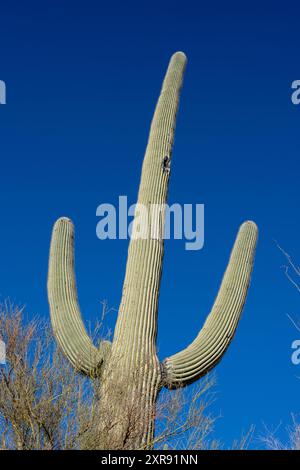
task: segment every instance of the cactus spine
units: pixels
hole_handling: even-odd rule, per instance
[[[75,368],[84,373],[93,377],[101,375],[102,386],[101,401],[102,416],[115,425],[105,427],[105,423],[98,423],[106,438],[98,444],[100,448],[150,448],[153,442],[155,407],[158,392],[162,386],[173,388],[190,384],[204,375],[218,363],[228,346],[235,332],[244,304],[252,270],[257,234],[256,225],[252,222],[245,222],[240,229],[217,297],[211,312],[196,339],[184,350],[168,358],[160,364],[156,351],[157,315],[164,246],[163,238],[131,239],[129,249],[121,302],[112,343],[105,341],[97,349],[92,343],[84,328],[78,303],[74,270],[74,231],[72,221],[62,217],[55,224],[51,241],[48,284],[48,293],[53,330],[60,346]],[[149,208],[151,204],[166,204],[170,171],[163,170],[162,162],[165,157],[171,162],[176,117],[187,56],[178,51],[171,58],[151,125],[150,133],[143,164],[137,203]]]

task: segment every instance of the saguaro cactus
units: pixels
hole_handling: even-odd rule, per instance
[[[235,332],[244,305],[251,274],[257,237],[257,226],[248,220],[240,227],[220,289],[212,309],[200,333],[188,347],[160,363],[156,349],[158,299],[159,295],[164,247],[163,238],[131,239],[129,249],[121,302],[112,343],[105,341],[97,348],[92,344],[83,324],[78,304],[74,268],[74,230],[72,222],[66,218],[61,218],[55,223],[52,236],[49,267],[48,292],[53,330],[60,346],[75,368],[83,373],[93,377],[101,375],[102,386],[101,397],[101,406],[103,421],[111,421],[109,426],[100,420],[99,427],[105,437],[99,444],[99,448],[150,448],[153,442],[155,405],[159,390],[164,386],[170,388],[185,386],[199,379],[217,364],[226,350]],[[178,51],[171,58],[151,125],[150,134],[144,159],[137,202],[149,208],[151,204],[166,204],[170,171],[165,171],[165,162],[170,163],[171,159],[176,117],[186,61],[186,55]]]

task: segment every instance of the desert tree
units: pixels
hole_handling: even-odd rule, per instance
[[[0,307],[0,336],[7,346],[6,362],[0,368],[0,450],[75,450],[82,449],[89,450],[98,449],[103,441],[97,423],[100,418],[110,427],[111,410],[99,411],[99,378],[88,379],[82,374],[78,374],[57,347],[49,325],[37,319],[28,320],[22,309],[5,304]],[[167,445],[169,449],[204,449],[216,447],[216,440],[212,437],[215,418],[208,409],[212,401],[214,378],[209,377],[188,397],[183,389],[174,390],[170,397],[163,393],[157,406],[157,432],[152,445],[157,449],[163,448]],[[126,412],[131,426],[130,431],[135,433],[134,426],[140,427],[140,423],[130,420],[132,410],[130,406]],[[90,330],[93,337],[99,338],[99,324]]]

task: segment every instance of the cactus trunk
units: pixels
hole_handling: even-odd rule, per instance
[[[164,212],[149,220],[147,236],[139,234],[139,223],[145,209],[149,217],[153,208],[166,204],[167,198],[176,117],[186,61],[185,54],[178,52],[172,56],[153,118],[142,170],[132,237],[129,246],[126,270],[121,301],[112,344],[103,341],[97,349],[89,339],[82,322],[77,297],[74,269],[73,238],[73,225],[67,218],[59,219],[54,228],[50,252],[48,291],[51,316],[54,332],[61,347],[75,368],[93,377],[101,375],[100,418],[98,425],[100,439],[97,447],[108,449],[140,449],[153,447],[155,407],[158,392],[163,385],[169,388],[184,386],[200,378],[218,363],[228,346],[235,332],[244,304],[252,270],[257,234],[256,224],[248,221],[241,226],[218,296],[203,328],[189,347],[159,363],[156,347],[158,305],[164,249],[163,236]]]
[[[152,227],[149,220],[149,233],[147,239],[141,238],[131,239],[129,247],[125,278],[110,360],[113,365],[109,367],[108,375],[122,374],[124,382],[131,384],[127,391],[128,395],[125,400],[127,408],[131,396],[134,401],[134,422],[138,423],[139,435],[130,445],[136,447],[149,446],[153,439],[153,430],[154,408],[159,385],[161,381],[160,366],[156,353],[157,317],[159,295],[164,247],[162,233],[156,238],[152,238],[150,234]],[[150,213],[153,204],[165,204],[167,199],[169,172],[164,170],[163,163],[165,156],[170,162],[174,137],[175,124],[180,92],[186,60],[184,54],[178,52],[171,59],[153,118],[147,147],[144,159],[138,196],[137,213],[141,204]],[[107,382],[109,389],[115,386],[114,381],[111,377]],[[117,409],[117,416],[122,414]],[[112,395],[109,391],[108,397]]]

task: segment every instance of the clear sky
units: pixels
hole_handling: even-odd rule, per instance
[[[107,299],[110,306],[118,309],[127,253],[127,241],[101,241],[96,238],[96,207],[103,202],[117,203],[119,195],[127,195],[131,204],[135,201],[150,122],[165,70],[172,53],[181,49],[189,57],[180,106],[173,158],[169,203],[205,203],[205,247],[199,251],[185,251],[183,241],[167,241],[160,301],[158,346],[161,359],[186,346],[196,335],[214,300],[239,224],[245,219],[253,219],[259,227],[259,240],[254,272],[245,310],[234,341],[216,371],[218,380],[215,412],[223,414],[217,425],[217,434],[228,444],[252,423],[260,430],[263,422],[276,426],[289,421],[291,412],[299,412],[300,367],[291,364],[291,342],[299,336],[285,314],[299,315],[299,295],[286,280],[280,267],[284,260],[274,243],[274,238],[300,262],[299,122],[300,107],[291,103],[291,82],[300,78],[299,51],[299,2],[253,2],[249,3],[178,1],[127,2],[71,1],[12,1],[0,4],[0,78],[7,84],[7,104],[0,107],[0,145],[1,165],[0,300],[9,299],[26,307],[27,316],[48,317],[46,282],[49,245],[52,225],[59,216],[69,216],[76,224],[76,266],[79,296],[84,317],[87,322],[101,313],[100,300]],[[113,313],[108,323],[113,324],[115,317]]]

